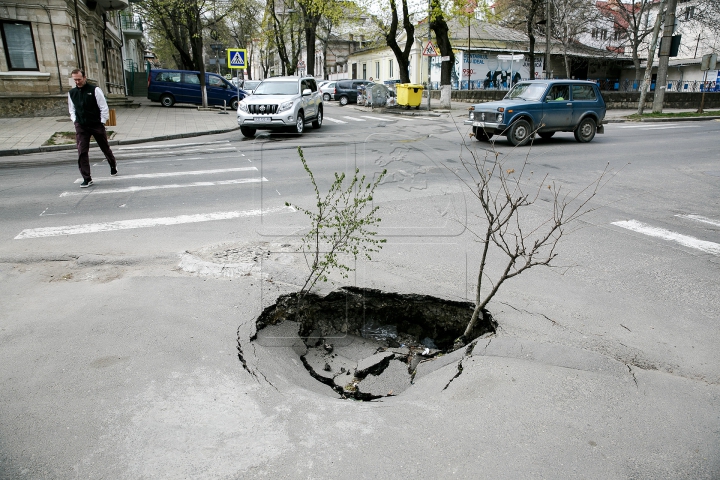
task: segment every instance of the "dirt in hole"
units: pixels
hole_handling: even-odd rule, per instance
[[[342,397],[368,400],[397,395],[412,385],[419,364],[436,360],[453,350],[454,341],[462,335],[474,309],[474,303],[448,300],[426,295],[402,294],[355,287],[345,287],[323,296],[308,294],[302,298],[296,293],[280,296],[275,304],[267,307],[257,319],[257,332],[251,341],[263,336],[263,329],[286,322],[294,322],[305,348],[299,352],[301,362],[312,377],[330,387]],[[497,326],[489,312],[485,311],[470,339],[489,333],[494,333]]]

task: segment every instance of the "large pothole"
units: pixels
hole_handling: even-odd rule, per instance
[[[399,394],[411,386],[420,366],[428,362],[444,363],[439,359],[452,351],[455,340],[462,335],[474,309],[473,303],[448,300],[426,295],[401,294],[354,287],[346,287],[323,296],[308,294],[303,297],[296,293],[279,296],[276,303],[266,308],[257,319],[257,331],[251,341],[262,341],[278,325],[292,323],[303,346],[297,350],[301,362],[312,377],[328,386],[344,398],[370,400]],[[474,338],[495,331],[497,325],[486,310],[469,338]]]

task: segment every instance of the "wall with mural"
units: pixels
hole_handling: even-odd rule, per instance
[[[462,51],[455,51],[455,63],[452,74],[452,89],[468,89],[468,81],[471,89],[508,89],[512,83],[529,78],[530,66],[526,55],[514,54],[515,61],[510,60],[511,54],[492,52],[467,53]],[[441,57],[432,58],[431,79],[434,88],[439,85],[441,72]],[[535,61],[536,78],[542,78],[543,73],[543,59],[536,57]]]

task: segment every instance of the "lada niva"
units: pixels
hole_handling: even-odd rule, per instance
[[[524,145],[537,133],[542,139],[549,139],[557,132],[573,132],[577,141],[583,143],[592,141],[596,133],[604,134],[603,122],[606,111],[606,106],[598,87],[594,82],[573,80],[534,80],[520,82],[513,87],[502,100],[473,105],[469,109],[469,118],[463,124],[471,125],[475,139],[479,141],[488,141],[495,135],[505,135],[512,145]]]

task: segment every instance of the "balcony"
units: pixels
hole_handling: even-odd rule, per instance
[[[127,8],[129,4],[129,0],[86,0],[86,3],[91,10],[95,10],[92,4],[94,4],[101,7],[105,11],[121,10]]]
[[[143,38],[143,26],[141,20],[125,15],[120,15],[121,24],[121,28],[125,37],[129,39],[139,39]]]

